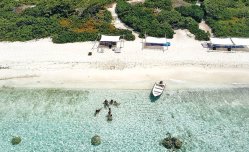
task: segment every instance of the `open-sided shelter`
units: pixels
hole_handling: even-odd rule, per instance
[[[149,35],[148,37],[146,36],[143,42],[143,48],[142,46],[143,50],[145,48],[155,48],[162,49],[164,52],[165,46],[168,50],[169,45],[170,47],[170,42],[167,42],[167,38],[166,37],[164,38],[150,37]]]
[[[218,48],[227,48],[229,52],[233,48],[244,48],[245,46],[249,46],[249,39],[247,38],[210,38],[210,43],[208,43],[210,49],[211,47],[214,51],[215,50]]]

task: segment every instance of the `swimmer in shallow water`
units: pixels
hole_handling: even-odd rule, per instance
[[[107,121],[112,121],[112,114],[108,114],[107,117]]]
[[[112,105],[114,101],[111,99],[110,104],[111,105]]]
[[[111,108],[109,108],[108,115],[109,115],[113,114],[111,112]]]
[[[95,115],[99,114],[99,112],[100,112],[102,108],[95,110],[95,112],[94,116],[97,116]]]
[[[109,104],[107,100],[106,99],[103,103],[105,108],[109,107]]]
[[[113,105],[117,107],[121,104],[116,101],[114,101]]]

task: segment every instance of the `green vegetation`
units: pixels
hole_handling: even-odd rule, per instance
[[[148,35],[162,37],[163,37],[165,32],[170,39],[173,35],[173,29],[187,29],[194,34],[196,39],[201,40],[209,40],[209,33],[205,33],[204,31],[199,29],[198,25],[204,18],[213,30],[215,36],[220,37],[249,37],[249,0],[201,0],[201,6],[195,6],[196,0],[185,0],[185,2],[181,1],[178,2],[169,0],[162,0],[158,1],[154,0],[146,0],[144,4],[131,5],[123,0],[118,0],[118,6],[117,11],[121,20],[131,27],[135,29],[136,31],[141,33],[140,36],[146,32]],[[175,8],[171,7],[173,3]]]
[[[116,29],[111,23],[112,18],[110,12],[105,9],[104,6],[112,2],[112,0],[93,0],[89,1],[75,0],[51,0],[48,2],[41,0],[22,0],[16,1],[2,0],[0,3],[0,41],[24,41],[48,37],[51,37],[55,43],[62,43],[84,41],[95,40],[98,34],[125,35],[126,40],[134,40],[134,36],[133,36],[131,31],[125,30]]]
[[[219,37],[229,37],[227,36],[236,37],[249,37],[249,1],[247,0],[218,0],[220,1],[214,0],[204,0],[203,6],[206,12],[206,20],[213,30],[214,34]]]
[[[158,1],[154,0],[147,0],[144,4],[140,4],[132,5],[123,0],[118,0],[117,10],[116,10],[118,14],[120,19],[126,24],[131,27],[136,31],[140,33],[141,38],[145,33],[151,36],[160,37],[164,37],[166,32],[167,38],[172,38],[174,33],[173,29],[178,29],[180,28],[185,29],[189,29],[190,32],[194,34],[197,40],[209,40],[209,34],[199,29],[198,24],[194,19],[199,21],[203,18],[204,14],[203,10],[199,6],[195,6],[188,8],[189,12],[185,14],[179,13],[181,9],[186,9],[180,7],[179,12],[172,8],[171,5],[171,0]],[[170,5],[170,7],[162,4],[163,1],[165,4]],[[199,11],[196,13],[195,15],[195,11]]]
[[[193,4],[197,2],[197,0],[185,0],[186,2],[193,3]]]
[[[188,6],[182,6],[175,9],[183,15],[183,16],[187,17],[191,17],[197,21],[197,22],[201,22],[204,17],[204,10],[200,7],[196,5],[192,5]]]
[[[127,25],[131,27],[136,31],[140,33],[140,36],[144,36],[141,34],[145,34],[145,33],[151,36],[153,36],[164,37],[166,32],[168,38],[169,37],[173,37],[174,32],[173,31],[171,27],[168,23],[164,23],[162,24],[158,21],[153,13],[152,9],[144,7],[145,6],[139,5],[135,5],[133,6],[124,1],[120,0],[121,1],[118,1],[117,9],[116,11],[119,16],[120,19]]]
[[[172,4],[171,0],[146,0],[144,4],[146,7],[151,8],[157,8],[167,10],[171,10],[172,8]]]
[[[53,42],[58,43],[62,43],[95,40],[98,34],[119,35],[125,35],[125,39],[134,41],[134,37],[131,31],[127,30],[116,29],[111,23],[112,19],[110,12],[105,9],[105,6],[115,1],[115,0],[52,0],[48,1],[40,0],[20,0],[16,1],[0,0],[0,41],[24,41],[48,37],[52,38]],[[118,4],[116,10],[121,20],[136,31],[140,33],[140,37],[143,37],[145,33],[151,36],[162,37],[166,34],[168,38],[172,38],[174,33],[173,29],[187,29],[194,34],[197,40],[209,40],[209,34],[198,28],[198,23],[205,19],[212,29],[215,36],[222,37],[249,37],[249,0],[201,0],[201,6],[195,5],[196,0],[180,0],[179,2],[174,0],[147,0],[142,4],[130,4],[125,0],[116,0]]]

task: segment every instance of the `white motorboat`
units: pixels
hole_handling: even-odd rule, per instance
[[[153,88],[152,91],[153,96],[156,97],[160,96],[163,92],[165,88],[166,85],[162,82],[164,81],[160,81],[159,83],[155,83]]]

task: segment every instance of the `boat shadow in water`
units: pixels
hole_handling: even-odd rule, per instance
[[[151,92],[149,97],[151,102],[155,102],[161,97],[159,96],[155,97],[152,92]]]

